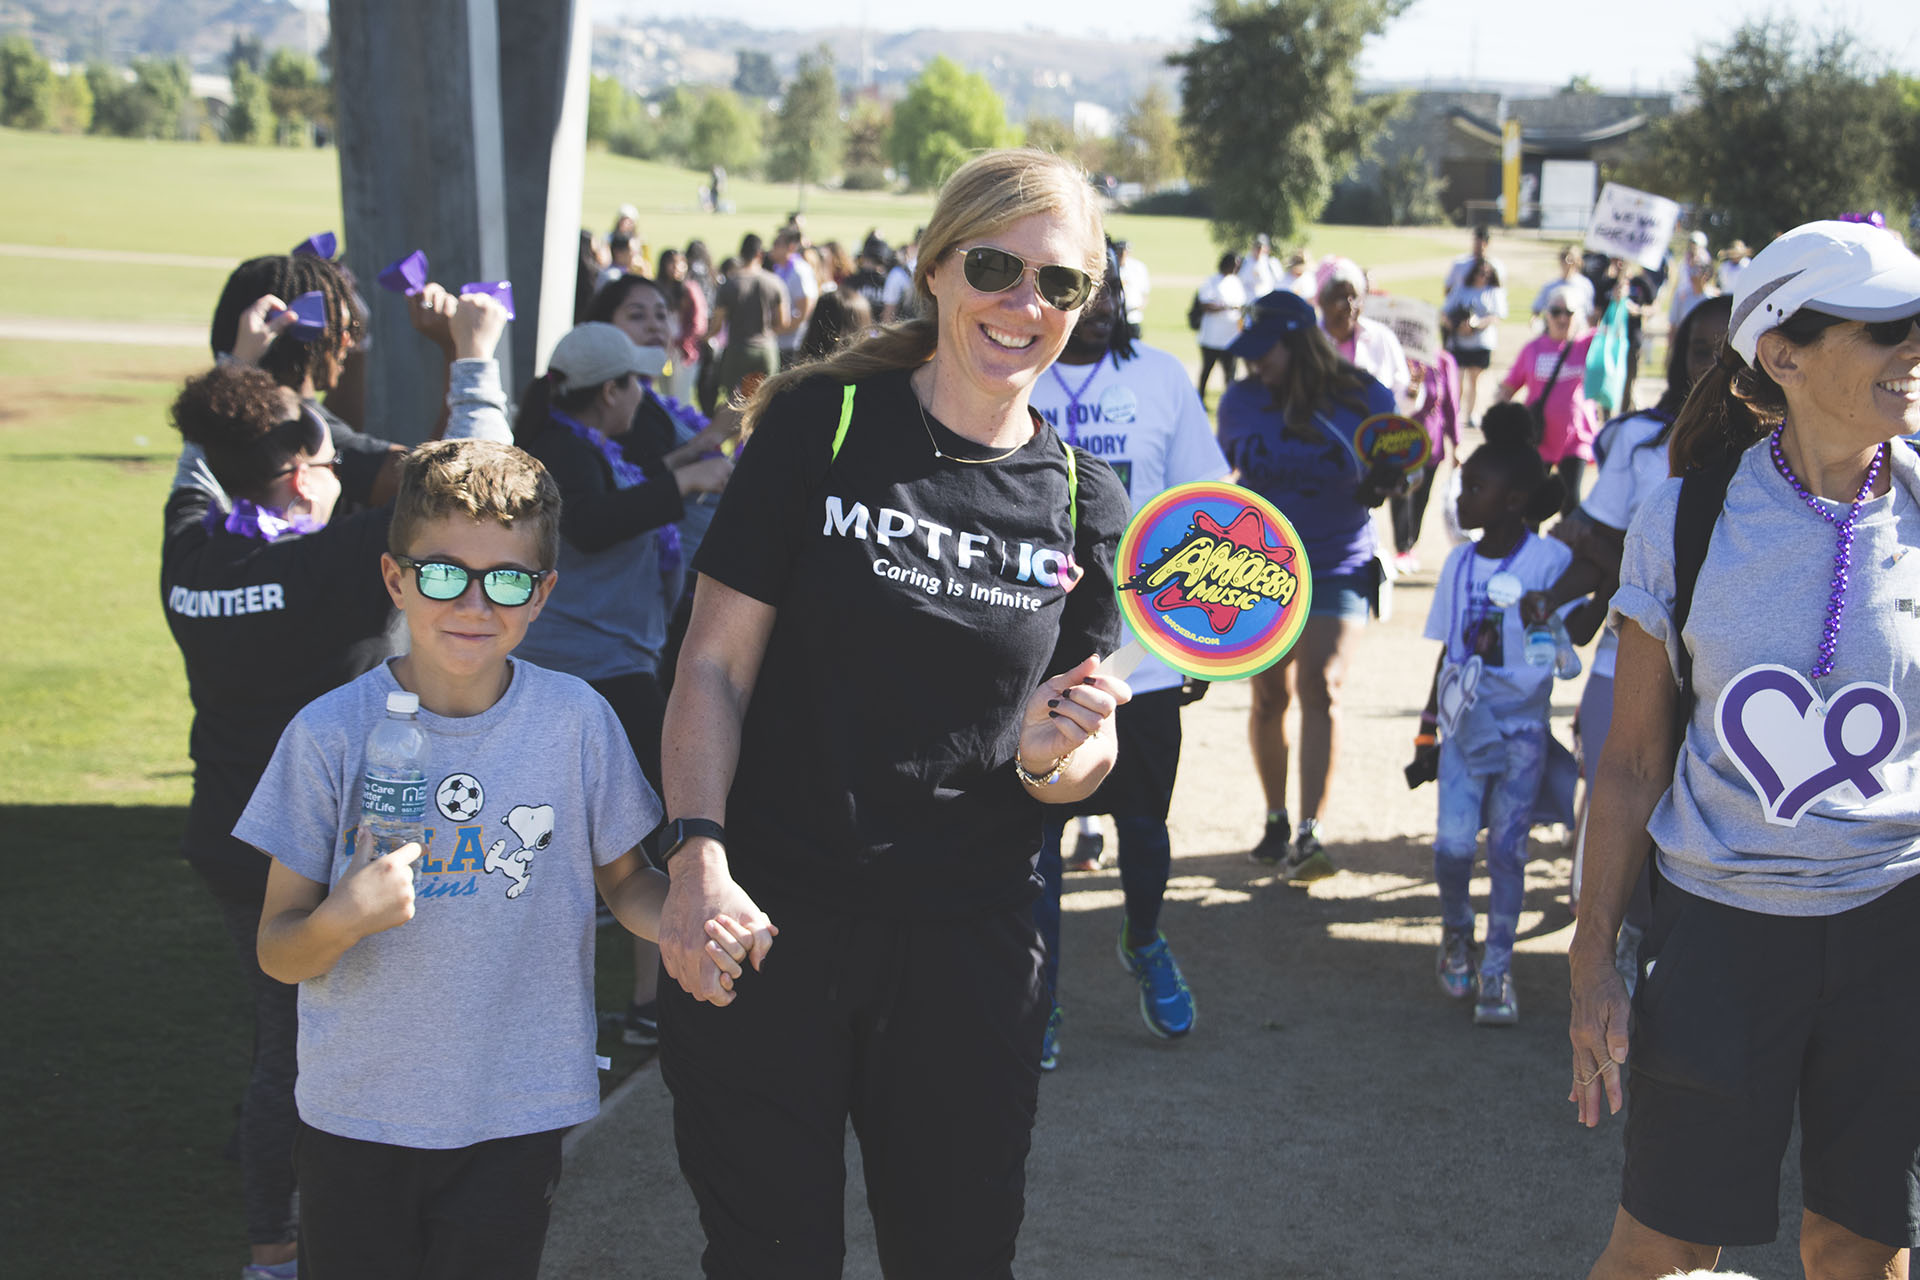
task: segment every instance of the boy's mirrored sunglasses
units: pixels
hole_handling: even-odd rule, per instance
[[[1092,294],[1095,283],[1089,274],[1076,268],[1057,264],[1031,266],[1019,257],[1002,250],[986,247],[977,247],[963,252],[963,272],[969,286],[982,293],[991,294],[1005,291],[1013,287],[1030,271],[1034,274],[1037,292],[1042,299],[1058,310],[1069,311],[1081,307]]]
[[[446,561],[423,561],[395,554],[395,562],[414,573],[417,587],[423,596],[434,601],[449,601],[463,596],[472,578],[479,577],[483,596],[496,606],[517,607],[527,604],[539,582],[551,572],[504,568],[479,571]]]

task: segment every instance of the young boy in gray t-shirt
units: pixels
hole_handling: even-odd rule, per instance
[[[258,940],[265,972],[300,986],[297,1174],[301,1190],[300,1263],[305,1277],[535,1277],[560,1164],[561,1133],[598,1112],[593,987],[595,887],[628,930],[654,939],[667,883],[637,848],[662,815],[609,706],[583,682],[509,657],[555,586],[560,494],[540,463],[511,446],[451,440],[423,447],[405,460],[383,567],[387,589],[407,618],[411,651],[307,705],[289,725],[234,834],[273,857]],[[430,744],[428,841],[376,859],[358,826],[366,736],[394,690],[416,693]],[[730,980],[771,945],[770,923],[710,920],[708,955]]]

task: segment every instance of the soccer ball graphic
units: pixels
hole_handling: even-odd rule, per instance
[[[436,804],[441,814],[451,821],[457,823],[467,822],[479,814],[484,802],[484,793],[480,783],[474,776],[466,773],[456,773],[448,776],[440,783],[435,794]]]

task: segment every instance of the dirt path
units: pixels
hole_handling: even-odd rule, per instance
[[[1044,1079],[1019,1264],[1021,1276],[1156,1280],[1172,1277],[1439,1277],[1443,1280],[1584,1275],[1611,1225],[1620,1169],[1619,1123],[1582,1131],[1567,1104],[1565,950],[1570,932],[1567,851],[1536,839],[1515,965],[1522,1020],[1512,1031],[1474,1028],[1469,1010],[1440,996],[1430,968],[1440,929],[1430,871],[1434,788],[1409,792],[1400,776],[1435,651],[1419,634],[1447,541],[1435,517],[1419,550],[1430,570],[1399,585],[1392,619],[1369,629],[1348,688],[1345,733],[1327,821],[1341,874],[1305,893],[1280,885],[1243,857],[1261,822],[1261,799],[1245,743],[1246,686],[1221,686],[1186,713],[1186,748],[1172,821],[1176,860],[1164,925],[1199,1002],[1197,1030],[1179,1044],[1152,1039],[1112,951],[1122,906],[1115,872],[1068,879],[1061,996],[1066,1012],[1061,1069]],[[696,1275],[701,1240],[691,1198],[674,1165],[669,1102],[651,1066],[634,1076],[604,1119],[576,1136],[554,1218],[544,1274],[551,1278]],[[849,1146],[848,1276],[878,1276],[856,1156]],[[1722,1265],[1781,1280],[1800,1275],[1790,1213],[1783,1243],[1730,1253]],[[1578,684],[1559,686],[1554,729],[1566,741]]]

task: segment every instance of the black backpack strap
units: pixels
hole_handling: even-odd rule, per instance
[[[1671,624],[1676,643],[1681,689],[1675,713],[1680,742],[1692,717],[1696,699],[1693,683],[1693,659],[1682,635],[1690,613],[1698,577],[1708,551],[1715,524],[1724,507],[1728,487],[1743,454],[1736,450],[1725,461],[1685,474],[1675,514],[1674,540],[1675,596]]]

